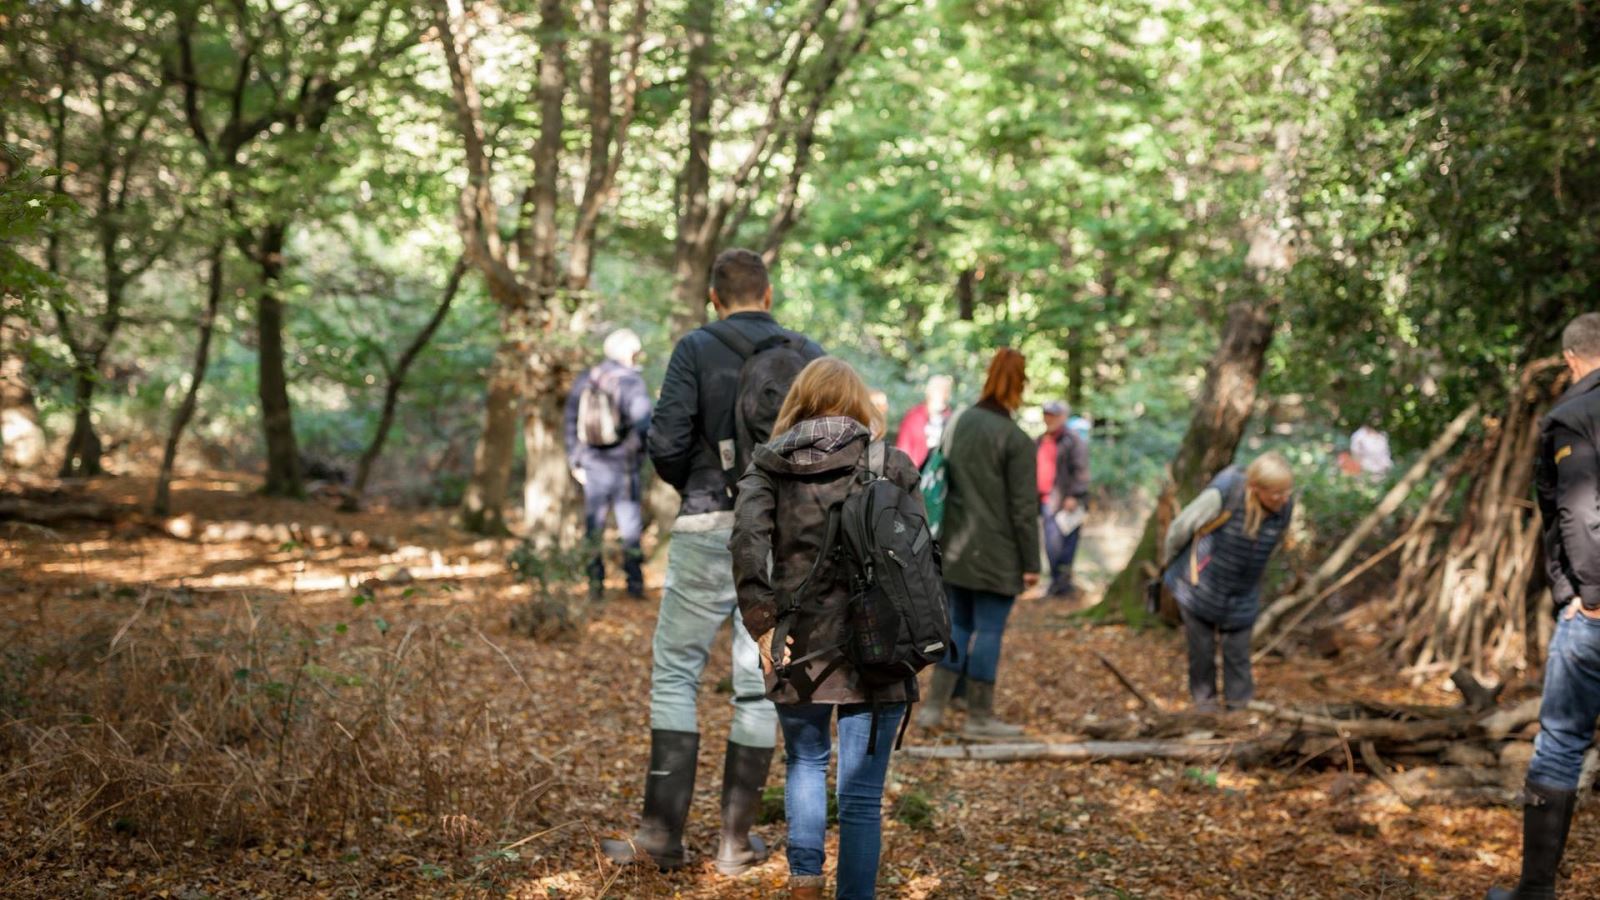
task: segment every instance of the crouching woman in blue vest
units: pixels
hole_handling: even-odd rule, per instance
[[[1218,710],[1216,657],[1219,643],[1223,659],[1224,695],[1227,709],[1243,708],[1254,696],[1250,651],[1252,630],[1260,609],[1260,585],[1269,560],[1287,532],[1292,513],[1293,474],[1286,461],[1274,452],[1257,457],[1244,471],[1233,465],[1218,474],[1206,489],[1178,515],[1169,528],[1164,546],[1167,563],[1163,578],[1181,609],[1187,640],[1189,689],[1197,712]]]

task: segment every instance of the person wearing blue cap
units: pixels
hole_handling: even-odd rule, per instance
[[[1068,426],[1069,406],[1061,401],[1048,401],[1042,408],[1046,429],[1037,441],[1038,453],[1037,462],[1038,482],[1050,578],[1047,589],[1048,596],[1069,597],[1076,593],[1072,572],[1089,490],[1089,461],[1087,439]]]

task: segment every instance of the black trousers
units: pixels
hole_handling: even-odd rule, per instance
[[[1189,688],[1195,707],[1200,710],[1213,710],[1217,708],[1217,654],[1220,647],[1223,663],[1223,678],[1226,703],[1229,709],[1244,707],[1255,696],[1251,662],[1251,627],[1224,631],[1184,610],[1182,614],[1187,644]]]

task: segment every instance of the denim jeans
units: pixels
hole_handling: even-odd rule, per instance
[[[1584,754],[1593,742],[1596,720],[1600,715],[1600,622],[1576,613],[1572,618],[1563,618],[1558,621],[1546,660],[1543,692],[1540,713],[1540,730],[1535,740],[1535,751],[1527,776],[1528,781],[1563,790],[1572,790],[1577,787]]]
[[[1061,533],[1048,504],[1041,504],[1045,551],[1049,563],[1047,593],[1052,594],[1062,593],[1072,588],[1072,569],[1082,528],[1078,528],[1065,535]]]
[[[730,740],[749,747],[771,748],[776,745],[776,714],[772,703],[766,698],[757,645],[744,626],[737,610],[729,542],[731,528],[698,533],[674,533],[670,543],[665,586],[654,637],[651,691],[651,729],[685,732],[698,732],[696,697],[712,644],[722,624],[733,617],[732,639],[734,711]]]
[[[879,706],[875,753],[867,753],[874,707],[864,704],[837,706],[830,704],[784,704],[777,707],[785,742],[786,768],[785,806],[788,823],[787,855],[791,876],[820,876],[823,872],[827,806],[827,775],[831,744],[830,725],[837,709],[839,740],[839,767],[837,783],[839,823],[839,853],[836,900],[874,898],[881,846],[881,819],[884,784],[900,720],[906,711],[903,703]]]
[[[1188,674],[1190,693],[1196,707],[1203,710],[1215,709],[1217,704],[1217,653],[1219,643],[1222,651],[1224,691],[1228,708],[1238,708],[1247,705],[1254,695],[1251,655],[1252,627],[1226,631],[1182,609],[1188,656]]]
[[[623,548],[624,567],[629,594],[643,593],[641,537],[642,529],[642,510],[638,470],[603,463],[584,466],[585,536],[595,549],[588,568],[591,583],[603,583],[605,571],[601,547],[608,513],[614,513]]]
[[[959,672],[976,681],[995,683],[999,663],[1004,629],[1015,598],[1010,596],[946,584],[952,627],[952,651],[938,664],[948,670]]]

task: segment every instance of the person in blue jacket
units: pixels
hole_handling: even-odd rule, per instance
[[[1233,465],[1224,470],[1176,517],[1168,531],[1164,547],[1167,563],[1163,578],[1180,608],[1186,632],[1189,687],[1197,711],[1218,710],[1216,655],[1221,645],[1225,704],[1230,710],[1246,706],[1255,695],[1250,656],[1251,635],[1260,607],[1261,582],[1270,558],[1287,533],[1293,510],[1293,473],[1286,461],[1276,453],[1265,453],[1243,470]]]

